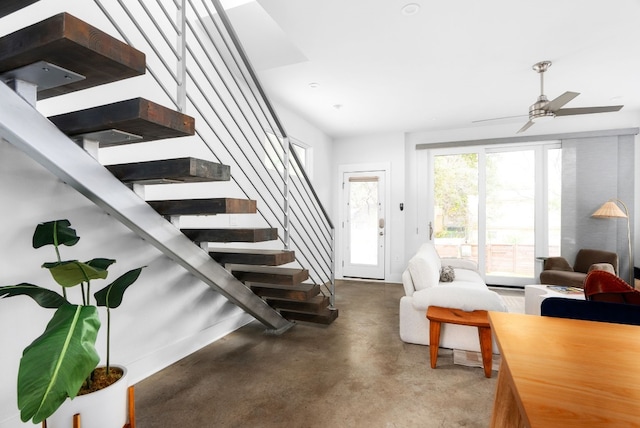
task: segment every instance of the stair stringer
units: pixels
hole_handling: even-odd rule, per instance
[[[97,161],[60,131],[25,100],[3,83],[0,83],[0,99],[4,100],[0,108],[0,136],[22,151],[131,230],[213,289],[221,294],[276,333],[284,332],[295,324],[288,321],[208,255],[208,253],[196,245],[109,172]]]

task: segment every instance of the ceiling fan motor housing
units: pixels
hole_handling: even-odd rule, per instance
[[[547,110],[546,107],[549,102],[545,95],[539,95],[537,102],[530,106],[529,111],[529,116],[530,120],[537,119],[543,117],[555,117],[554,112]]]

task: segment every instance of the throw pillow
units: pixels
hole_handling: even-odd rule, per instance
[[[440,282],[453,282],[455,278],[455,272],[453,267],[448,265],[446,266],[442,266],[440,274]]]
[[[423,244],[415,255],[409,260],[408,268],[411,275],[415,290],[418,291],[423,289],[432,287],[438,284],[439,280],[441,265],[440,259],[435,248],[432,244]]]
[[[590,272],[594,270],[603,270],[608,272],[614,275],[616,275],[615,269],[614,269],[613,265],[612,265],[608,263],[596,263],[594,264],[593,264],[589,267],[588,272]]]
[[[427,257],[423,254],[418,253],[409,261],[408,268],[411,275],[415,290],[417,291],[437,285],[439,278],[439,268],[433,258]]]

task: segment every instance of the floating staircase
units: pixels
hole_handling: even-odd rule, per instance
[[[207,249],[210,263],[223,266],[226,274],[213,267],[203,269],[195,266],[190,257],[179,255],[167,237],[154,236],[149,240],[171,257],[178,260],[193,273],[274,330],[285,331],[289,325],[284,319],[329,324],[338,317],[338,311],[330,307],[330,299],[320,294],[321,286],[305,283],[309,278],[307,269],[281,266],[296,263],[295,252],[283,250],[209,248],[209,243],[252,243],[278,240],[278,229],[268,228],[240,228],[180,229],[179,233],[193,242],[191,248],[183,251],[191,253]],[[0,78],[33,105],[36,99],[42,99],[145,74],[145,54],[66,13],[62,13],[0,38]],[[49,117],[50,122],[71,139],[83,145],[107,147],[195,135],[194,118],[142,98],[141,97]],[[107,170],[121,182],[130,186],[155,184],[229,181],[231,177],[229,166],[201,159],[186,157],[105,166]],[[257,213],[257,201],[232,198],[209,198],[205,199],[148,201],[148,205],[159,215],[174,218],[186,215],[250,214]],[[150,237],[142,221],[127,217],[127,213],[117,212],[117,216],[146,239]],[[0,14],[6,14],[35,1],[9,1],[0,6]],[[40,161],[56,173],[62,167],[51,158]],[[91,195],[90,199],[102,200],[100,195]],[[82,191],[84,184],[78,182],[75,187]],[[112,209],[113,204],[104,202],[103,206]],[[45,155],[36,148],[37,158]],[[123,186],[122,192],[131,192]]]

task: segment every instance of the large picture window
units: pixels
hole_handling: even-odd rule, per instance
[[[432,174],[431,204],[428,215],[432,220],[433,240],[441,257],[460,257],[472,259],[477,262],[488,283],[502,285],[522,285],[535,282],[539,271],[540,257],[558,255],[560,250],[561,198],[561,148],[558,142],[547,142],[514,147],[476,147],[464,150],[433,150],[428,157]]]

